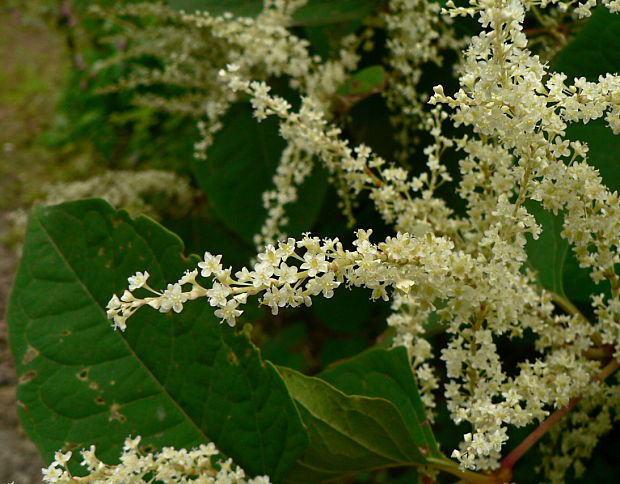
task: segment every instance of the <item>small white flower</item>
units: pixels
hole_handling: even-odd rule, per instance
[[[296,283],[298,279],[298,271],[297,267],[293,266],[288,266],[286,263],[282,262],[279,267],[274,272],[279,278],[279,283],[287,283],[292,285]]]
[[[237,309],[239,303],[236,299],[231,299],[226,302],[224,306],[222,306],[214,312],[215,316],[226,321],[232,328],[235,324],[236,318],[242,314],[242,311]]]
[[[137,271],[135,275],[128,278],[129,285],[128,289],[131,291],[145,286],[150,275],[146,270],[144,273]]]
[[[121,306],[121,302],[117,296],[118,295],[114,294],[108,303],[106,307],[109,310],[116,310],[120,308]]]
[[[220,263],[222,256],[220,255],[215,256],[208,252],[205,252],[204,256],[204,260],[197,265],[201,269],[201,277],[208,277],[214,273],[216,274],[222,270],[222,266]]]
[[[195,279],[198,273],[199,272],[195,269],[191,271],[187,270],[184,274],[182,278],[178,281],[178,284],[183,285],[189,283],[193,284],[195,283]]]
[[[177,313],[181,312],[183,308],[183,304],[188,300],[188,295],[184,293],[181,286],[177,283],[173,284],[168,284],[167,288],[162,295],[160,299],[161,301],[159,311],[163,313],[168,312],[172,309]]]

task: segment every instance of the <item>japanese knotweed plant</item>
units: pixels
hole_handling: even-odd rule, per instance
[[[586,1],[470,0],[467,6],[419,0],[307,2],[276,0],[238,2],[231,14],[216,1],[171,1],[172,8],[157,4],[130,4],[97,14],[120,25],[125,48],[98,68],[124,62],[126,74],[111,89],[144,88],[137,101],[196,118],[199,137],[191,167],[213,219],[199,214],[179,233],[190,246],[204,240],[200,256],[185,256],[180,238],[146,217],[134,218],[96,199],[36,209],[31,215],[22,264],[15,284],[9,313],[11,342],[20,375],[20,411],[24,426],[50,464],[44,471],[45,482],[262,482],[313,483],[374,470],[378,480],[395,479],[391,467],[410,467],[409,482],[449,482],[442,470],[470,483],[563,482],[568,471],[582,477],[599,438],[610,431],[620,412],[620,393],[614,373],[620,365],[620,203],[617,192],[620,119],[620,82],[618,1]],[[313,340],[312,323],[364,335],[368,349],[322,369],[299,361],[286,345],[313,349],[278,335],[296,327]],[[535,478],[514,464],[543,437],[538,449]],[[322,302],[358,288],[368,291],[363,299],[351,298],[339,309]],[[390,310],[367,318],[373,309],[386,303]],[[83,470],[70,458],[81,453]],[[304,326],[294,321],[312,313]],[[312,368],[315,377],[296,371]]]

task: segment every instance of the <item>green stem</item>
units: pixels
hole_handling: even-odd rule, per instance
[[[499,484],[495,476],[486,474],[482,474],[470,471],[460,469],[457,463],[451,460],[429,457],[427,460],[427,464],[434,468],[438,469],[456,476],[466,483],[475,484]]]
[[[570,300],[563,296],[555,292],[549,291],[552,301],[562,308],[566,313],[573,315],[577,315],[587,321],[587,318],[581,312]]]

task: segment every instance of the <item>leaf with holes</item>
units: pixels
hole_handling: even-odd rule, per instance
[[[144,216],[133,221],[124,211],[116,211],[102,200],[88,200],[35,209],[30,218],[23,256],[12,294],[9,311],[10,340],[20,380],[18,395],[22,424],[48,462],[57,448],[76,449],[95,444],[100,458],[110,463],[117,459],[122,441],[129,435],[142,435],[144,445],[190,447],[210,440],[252,475],[269,473],[277,483],[306,446],[307,438],[295,406],[274,366],[262,360],[246,333],[237,334],[233,329],[219,324],[208,305],[197,302],[187,304],[182,314],[169,315],[143,308],[132,317],[125,333],[112,331],[104,310],[111,295],[125,289],[128,275],[148,269],[151,287],[161,288],[165,282],[175,280],[198,261],[197,256],[184,257],[182,243],[175,235]]]

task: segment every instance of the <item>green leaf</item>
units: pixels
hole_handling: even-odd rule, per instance
[[[369,15],[382,4],[381,0],[309,0],[307,4],[300,8],[293,14],[293,25],[322,25],[361,19]],[[167,3],[171,8],[190,12],[198,10],[207,10],[213,15],[221,15],[228,11],[237,16],[244,16],[255,17],[260,13],[263,7],[263,0],[171,0]]]
[[[382,4],[382,0],[309,0],[308,3],[296,11],[293,18],[294,25],[304,25],[308,26],[323,25],[355,20],[361,20],[369,15]]]
[[[297,370],[301,372],[307,363],[303,353],[300,349],[308,339],[307,330],[302,322],[295,322],[278,330],[275,334],[264,336],[265,343],[260,347],[263,358],[279,366],[286,366]]]
[[[22,259],[11,298],[9,312],[10,341],[20,380],[18,395],[22,423],[48,463],[58,448],[81,448],[95,443],[99,457],[108,462],[116,461],[125,436],[142,434],[144,445],[190,447],[210,440],[252,475],[269,473],[277,483],[307,445],[307,438],[294,404],[272,364],[263,361],[245,333],[238,334],[231,328],[219,324],[208,305],[197,302],[187,304],[182,314],[163,314],[144,308],[133,316],[125,333],[113,331],[105,315],[105,305],[112,294],[121,292],[127,285],[126,277],[138,271],[149,270],[151,287],[161,288],[166,281],[174,281],[197,262],[197,257],[184,257],[181,240],[145,216],[132,221],[125,211],[116,211],[102,200],[88,200],[35,209],[31,215]]]
[[[313,53],[318,55],[325,60],[338,58],[342,39],[346,36],[352,34],[363,25],[361,20],[346,21],[324,25],[309,25],[304,27],[305,38],[309,40],[311,44]]]
[[[428,423],[413,402],[415,391],[412,380],[401,374],[402,355],[383,351],[383,355],[364,356],[359,360],[324,374],[346,390],[345,392],[320,378],[305,376],[291,369],[278,367],[291,394],[298,407],[310,438],[309,447],[286,478],[286,482],[298,484],[315,482],[365,470],[394,466],[421,465],[426,463],[426,455],[439,455],[433,438],[426,435]],[[351,386],[347,386],[345,372],[353,379],[361,378],[359,384],[351,381]],[[371,372],[370,381],[363,375],[364,369]]]
[[[272,179],[285,144],[278,134],[278,124],[275,119],[269,118],[259,123],[253,116],[251,106],[246,103],[236,103],[223,119],[224,126],[215,136],[213,145],[208,149],[207,160],[195,160],[192,165],[194,173],[201,188],[207,195],[214,212],[227,227],[239,235],[249,244],[253,244],[253,235],[258,233],[266,217],[266,212],[262,204],[262,193],[273,188]],[[299,189],[297,201],[284,207],[290,222],[285,228],[289,235],[296,236],[310,229],[320,210],[327,186],[327,177],[323,171],[315,168],[310,176]]]
[[[391,349],[372,349],[358,355],[333,366],[318,375],[322,379],[330,383],[340,390],[349,395],[360,395],[384,398],[393,403],[401,414],[412,439],[420,449],[424,449],[423,454],[441,458],[442,456],[431,429],[430,422],[426,416],[424,408],[408,358],[405,348],[398,347]]]
[[[530,265],[536,270],[538,280],[543,287],[560,295],[566,297],[564,290],[564,267],[566,259],[570,256],[570,247],[567,241],[560,236],[562,230],[563,218],[561,214],[556,215],[544,209],[537,201],[527,201],[526,206],[527,210],[535,217],[538,224],[542,226],[543,230],[538,239],[534,240],[529,236],[526,248]]]
[[[536,241],[528,236],[528,241],[526,247],[530,268],[535,269],[540,286],[570,300],[578,302],[588,303],[592,294],[608,291],[607,282],[597,286],[590,277],[590,270],[581,268],[572,251],[572,247],[561,235],[563,228],[563,211],[556,215],[542,208],[538,202],[529,201],[525,204],[529,212],[534,215],[537,221],[542,226],[542,233]]]
[[[372,314],[375,306],[377,302],[371,300],[369,291],[365,288],[353,287],[346,290],[336,291],[331,299],[318,298],[313,303],[314,314],[329,328],[335,330],[348,333],[355,333],[359,331]]]
[[[184,241],[187,252],[203,254],[206,248],[212,253],[222,255],[227,266],[232,266],[235,271],[249,265],[252,257],[256,255],[254,247],[243,241],[239,236],[228,229],[215,217],[209,217],[201,214],[191,213],[184,217],[163,219],[161,223],[180,237]]]
[[[570,80],[575,77],[585,77],[590,81],[596,81],[601,74],[620,72],[620,50],[616,48],[620,43],[620,16],[611,13],[602,5],[593,10],[593,14],[586,22],[583,28],[569,44],[559,52],[552,67],[554,71],[564,72]]]
[[[610,13],[607,8],[600,6],[595,9],[593,14],[581,31],[571,43],[564,48],[558,56],[554,65],[554,70],[564,72],[569,78],[582,77],[594,82],[603,74],[620,72],[620,49],[609,47],[620,45],[620,16]],[[598,169],[606,185],[613,191],[620,190],[620,166],[617,161],[620,156],[620,135],[614,135],[603,119],[597,119],[586,124],[580,123],[573,123],[567,127],[567,138],[587,142],[589,147],[588,162]]]
[[[385,87],[386,75],[382,66],[374,65],[363,69],[355,73],[337,89],[337,95],[348,97],[366,96],[380,91]]]
[[[605,285],[596,285],[589,277],[589,270],[580,268],[567,241],[561,237],[563,214],[555,215],[543,209],[538,203],[531,202],[526,206],[543,228],[543,232],[539,240],[529,240],[527,246],[528,258],[531,266],[537,270],[539,280],[542,286],[574,301],[588,302],[591,294],[606,290]],[[620,71],[620,51],[608,47],[620,44],[620,17],[610,13],[605,7],[598,7],[574,40],[561,51],[554,64],[554,71],[565,72],[571,81],[576,77],[585,77],[594,83],[600,75]],[[588,163],[598,169],[606,185],[613,191],[620,189],[620,165],[616,162],[620,156],[620,135],[614,135],[604,121],[600,119],[584,124],[575,122],[567,127],[567,139],[583,141],[589,145]]]
[[[342,115],[348,112],[352,107],[373,94],[383,91],[386,85],[386,74],[382,66],[377,65],[365,68],[355,73],[337,89],[335,98],[336,108],[338,112]]]

